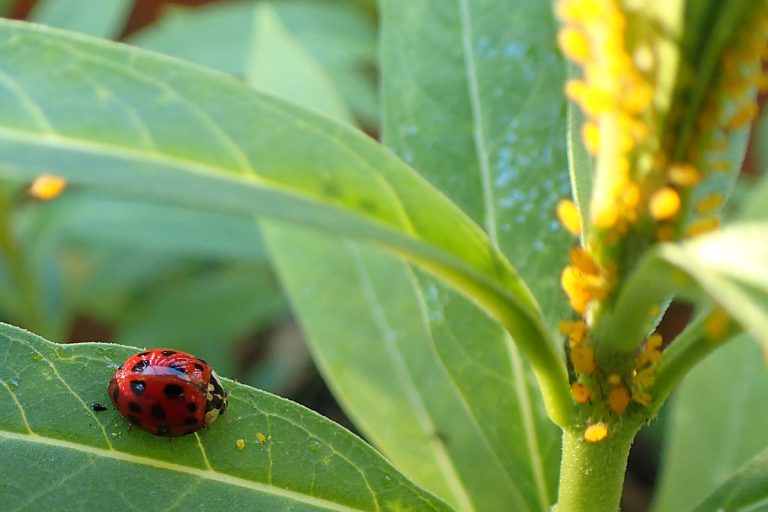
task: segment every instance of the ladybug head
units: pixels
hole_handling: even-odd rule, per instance
[[[213,422],[221,415],[225,413],[227,406],[227,393],[221,384],[218,376],[215,371],[212,371],[206,396],[206,403],[205,424],[207,425]]]

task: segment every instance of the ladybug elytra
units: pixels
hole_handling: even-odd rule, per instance
[[[219,377],[205,361],[187,353],[169,349],[154,349],[131,356],[118,369],[110,381],[108,389],[110,398],[122,416],[132,424],[155,435],[172,437],[190,434],[211,423],[227,410],[227,393],[221,385]]]

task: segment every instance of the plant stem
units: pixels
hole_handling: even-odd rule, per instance
[[[583,429],[569,428],[563,430],[563,449],[557,512],[616,512],[619,508],[629,450],[640,423],[619,423],[612,426],[608,436],[600,442],[588,442],[583,439]]]

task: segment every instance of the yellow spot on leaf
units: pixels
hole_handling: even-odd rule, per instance
[[[262,433],[258,432],[256,436],[257,437],[257,441],[261,444],[265,444],[264,443],[266,440],[266,436]]]

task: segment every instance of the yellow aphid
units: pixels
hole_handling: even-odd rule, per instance
[[[729,130],[734,130],[748,126],[753,121],[757,114],[759,109],[757,103],[751,102],[744,105],[735,112],[725,124],[725,128]]]
[[[722,195],[718,194],[714,194],[704,198],[700,201],[696,205],[695,209],[698,214],[705,214],[710,213],[718,209],[723,205],[724,199]]]
[[[722,339],[730,323],[730,319],[727,313],[721,309],[717,309],[705,320],[704,331],[707,339],[714,342]]]
[[[654,383],[655,379],[655,369],[650,367],[636,372],[633,376],[633,383],[638,386],[644,388],[648,388]]]
[[[562,199],[557,206],[557,215],[560,222],[565,229],[573,235],[577,236],[581,234],[581,218],[579,210],[573,201],[566,199]]]
[[[593,219],[595,224],[598,228],[605,229],[609,229],[615,226],[619,219],[619,212],[615,206],[610,206],[604,208],[595,214]]]
[[[680,209],[681,205],[681,199],[677,191],[670,187],[664,187],[653,194],[650,199],[649,204],[649,210],[652,217],[657,220],[668,220],[676,216]]]
[[[264,444],[264,443],[266,440],[266,436],[262,433],[258,432],[256,436],[257,440],[260,444]]]
[[[589,121],[582,124],[582,138],[587,151],[595,157],[599,151],[600,139],[599,129],[596,123]]]
[[[707,166],[711,171],[716,172],[730,172],[734,169],[734,165],[730,161],[726,160],[716,160],[709,162]]]
[[[584,435],[584,439],[588,442],[596,443],[601,441],[607,437],[609,430],[607,424],[601,422],[588,426],[585,430]]]
[[[573,266],[582,272],[589,275],[596,276],[600,275],[600,269],[588,252],[581,247],[577,246],[572,248],[569,254]]]
[[[617,385],[621,383],[621,376],[617,374],[613,373],[615,374],[610,374],[607,379],[609,383],[613,385]]]
[[[630,402],[631,397],[629,391],[623,386],[616,386],[611,389],[608,398],[608,403],[613,411],[620,415],[624,413]]]
[[[35,179],[29,188],[29,195],[41,200],[50,200],[57,197],[65,190],[67,183],[65,179],[59,176],[47,175],[42,175]]]
[[[652,395],[645,391],[636,391],[632,393],[632,400],[642,405],[647,406],[651,404],[652,400]]]
[[[571,347],[578,345],[584,340],[587,329],[586,323],[581,320],[577,321],[562,321],[559,326],[562,333],[568,335]]]
[[[562,28],[558,35],[558,43],[563,52],[567,57],[576,62],[583,63],[589,59],[591,53],[589,40],[585,33],[577,29],[569,27]]]
[[[716,217],[708,217],[699,220],[688,226],[685,233],[687,237],[692,237],[704,234],[712,231],[718,228],[720,224],[720,219]]]
[[[590,375],[594,372],[596,366],[593,349],[584,343],[571,349],[571,359],[575,373]]]
[[[240,451],[244,450],[246,443],[244,439],[237,439],[235,443],[236,448]]]
[[[587,402],[590,397],[590,392],[588,387],[584,384],[580,382],[575,382],[571,384],[571,393],[573,398],[575,402],[582,404]]]
[[[701,181],[702,177],[697,168],[690,164],[673,164],[668,170],[668,176],[671,183],[680,187],[693,187]]]

